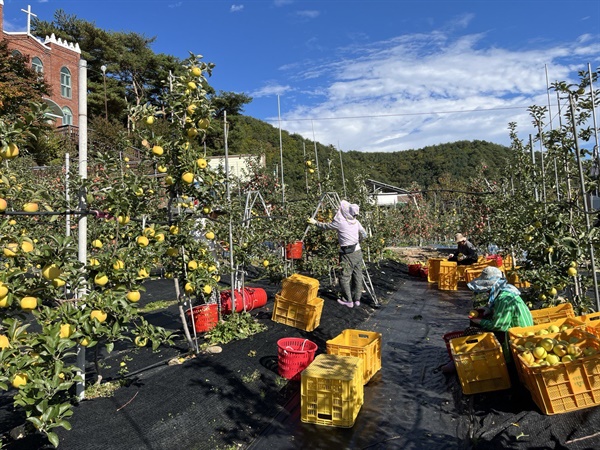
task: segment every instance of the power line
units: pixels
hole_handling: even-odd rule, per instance
[[[356,119],[373,118],[392,117],[413,116],[424,115],[447,114],[478,112],[484,112],[506,110],[528,109],[531,106],[516,106],[514,107],[504,107],[480,109],[458,110],[440,111],[405,113],[384,114],[366,115],[351,116],[331,117],[304,118],[292,119],[280,119],[285,122],[319,120],[339,120]]]

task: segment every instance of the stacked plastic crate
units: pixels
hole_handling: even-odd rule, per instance
[[[381,367],[381,334],[375,332],[347,329],[333,339],[327,341],[327,354],[317,356],[313,362],[301,374],[301,420],[304,422],[337,427],[352,427],[362,405],[364,397],[364,386]]]
[[[309,277],[298,274],[295,274],[283,280],[281,291],[275,295],[275,304],[273,309],[272,320],[276,322],[284,324],[307,331],[312,331],[319,326],[324,302],[324,300],[317,297],[319,286],[319,281]]]

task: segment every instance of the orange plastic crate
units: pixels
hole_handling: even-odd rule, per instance
[[[453,261],[441,261],[439,268],[438,285],[438,289],[443,290],[457,290],[458,284],[457,263]]]
[[[347,329],[334,338],[326,342],[327,354],[358,357],[362,359],[364,371],[363,376],[364,385],[381,369],[381,333],[359,330]]]
[[[446,258],[430,258],[428,260],[427,267],[428,271],[427,276],[428,282],[436,282],[438,281],[440,265],[441,261],[446,261]]]
[[[282,288],[279,295],[289,301],[305,304],[318,296],[319,280],[298,274],[294,274],[289,277],[284,279],[282,282]]]
[[[364,400],[363,373],[363,360],[357,357],[326,354],[320,354],[314,360],[301,374],[301,422],[348,428],[353,426]]]
[[[277,294],[276,293],[272,317],[273,321],[287,325],[307,331],[312,331],[319,326],[324,302],[322,298],[314,298],[305,304],[301,304],[288,300]]]
[[[472,394],[507,389],[511,387],[510,380],[504,356],[499,342],[493,333],[483,333],[483,334],[454,338],[450,342],[452,354],[464,394]]]
[[[597,354],[586,356],[567,362],[561,362],[552,366],[529,366],[520,355],[518,357],[522,372],[522,380],[530,392],[535,403],[544,414],[550,415],[588,408],[600,404],[600,340],[594,336],[580,329],[573,329],[547,336],[559,339],[567,340],[574,338],[579,340],[578,344],[581,348],[592,347]],[[546,336],[536,337],[541,340]]]
[[[546,322],[527,327],[514,327],[509,329],[508,332],[509,338],[512,339],[519,337],[527,337],[533,335],[538,335],[538,333],[544,330],[549,332],[545,334],[550,334],[558,332],[558,331],[551,332],[548,328],[551,326],[557,326],[559,331],[563,331],[562,328],[566,327],[569,329],[578,328],[582,329],[585,328],[585,323],[577,318],[573,317],[562,317],[550,322]],[[540,336],[544,338],[544,335]]]
[[[571,303],[566,303],[553,307],[546,308],[535,310],[531,310],[531,312],[534,324],[540,324],[545,323],[552,322],[558,319],[568,317],[574,318],[575,314]]]
[[[576,317],[577,320],[581,320],[585,325],[585,330],[599,338],[600,338],[600,312],[596,312]]]

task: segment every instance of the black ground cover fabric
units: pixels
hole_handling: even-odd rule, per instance
[[[456,375],[443,375],[438,368],[449,360],[442,336],[447,332],[464,328],[467,324],[466,314],[472,305],[472,296],[464,285],[457,291],[440,291],[426,280],[408,276],[406,265],[385,261],[369,269],[382,307],[374,308],[365,293],[361,307],[350,309],[337,304],[335,293],[322,284],[319,294],[325,301],[320,326],[311,333],[273,322],[271,316],[274,294],[279,288],[278,284],[248,281],[248,286],[263,287],[269,295],[268,305],[250,313],[267,326],[267,330],[248,339],[224,345],[222,353],[201,355],[172,366],[167,363],[188,352],[186,344],[180,339],[174,347],[163,347],[156,353],[147,348],[139,349],[127,343],[118,345],[111,354],[99,353],[104,380],[117,379],[125,361],[130,383],[117,391],[112,398],[84,401],[74,408],[71,431],[59,430],[60,450],[127,449],[277,449],[591,449],[600,448],[600,410],[594,407],[570,413],[548,416],[541,414],[526,390],[515,381],[509,390],[471,395],[463,395]],[[300,419],[300,382],[282,380],[277,374],[277,340],[283,337],[307,337],[319,346],[318,354],[326,352],[326,342],[347,328],[381,332],[382,336],[382,368],[365,387],[365,401],[352,428],[329,427],[303,423]],[[142,302],[176,299],[171,280],[149,281]],[[0,396],[0,432],[4,434],[24,420],[12,408],[8,392]],[[180,324],[176,306],[145,315],[151,322],[179,332]],[[8,444],[10,450],[42,448],[43,440],[35,435]],[[88,376],[94,377],[93,352],[88,351]]]

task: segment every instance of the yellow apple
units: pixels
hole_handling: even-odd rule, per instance
[[[94,319],[101,323],[105,322],[107,318],[107,313],[104,312],[100,310],[92,310],[90,314],[90,317],[93,321]]]
[[[127,300],[133,303],[135,303],[139,301],[141,297],[141,295],[140,291],[129,291],[126,295]]]
[[[36,297],[28,296],[26,296],[21,299],[20,304],[21,309],[30,311],[31,310],[35,309],[37,306],[38,301]]]
[[[60,338],[69,338],[73,332],[74,331],[71,325],[69,324],[62,324],[60,327],[60,334],[59,332]]]
[[[37,212],[39,211],[39,207],[38,203],[32,202],[27,202],[29,203],[25,203],[23,207],[23,211],[33,213],[33,212]]]
[[[184,172],[181,177],[182,181],[187,184],[191,184],[194,180],[194,174],[190,172]]]
[[[99,274],[101,273],[97,274],[96,274],[94,278],[94,283],[99,286],[105,286],[108,282],[109,281],[107,276],[104,274]]]
[[[155,145],[152,149],[152,153],[157,156],[159,156],[163,155],[164,151],[163,147],[159,145]]]
[[[200,158],[196,161],[198,168],[203,169],[205,169],[206,168],[208,164],[206,159],[202,158]]]
[[[42,276],[47,280],[51,281],[59,277],[62,273],[59,267],[54,264],[50,264],[43,267],[42,272]]]

